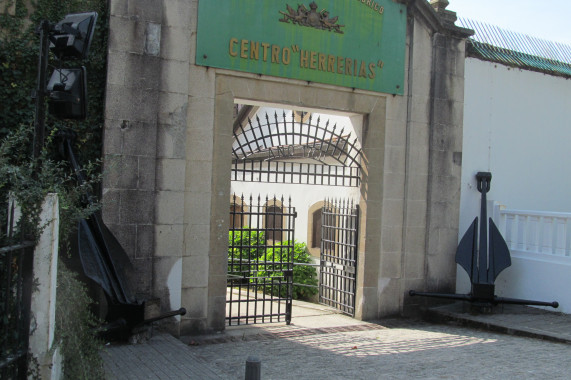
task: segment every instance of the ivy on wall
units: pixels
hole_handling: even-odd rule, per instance
[[[104,119],[104,101],[106,77],[106,58],[108,21],[106,0],[36,0],[30,1],[10,0],[3,3],[4,9],[0,9],[0,90],[0,140],[23,123],[33,129],[34,115],[34,101],[31,94],[37,85],[37,77],[39,46],[39,36],[34,32],[42,19],[55,23],[63,19],[66,14],[93,11],[98,13],[97,25],[88,57],[83,62],[75,61],[62,63],[62,67],[85,65],[87,70],[88,94],[88,118],[83,121],[75,121],[59,120],[47,115],[46,124],[46,136],[56,129],[69,128],[75,131],[78,137],[76,151],[81,152],[82,161],[91,161],[101,156],[101,143]],[[54,152],[56,147],[47,145],[46,150]],[[55,57],[50,55],[50,65],[55,65]],[[15,13],[7,10],[15,4]],[[51,74],[53,67],[49,67],[47,76]]]

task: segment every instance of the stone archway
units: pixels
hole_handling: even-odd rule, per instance
[[[359,260],[356,311],[356,318],[369,320],[378,316],[378,285],[380,253],[380,236],[383,190],[384,145],[386,116],[386,98],[382,96],[375,96],[346,89],[317,87],[294,81],[276,80],[262,80],[251,77],[240,77],[218,74],[215,80],[216,85],[213,114],[214,121],[213,152],[213,180],[210,227],[212,245],[209,250],[211,264],[215,262],[220,264],[222,260],[220,253],[226,252],[228,205],[230,182],[230,168],[228,164],[231,160],[232,132],[231,128],[234,103],[245,100],[249,103],[259,102],[289,105],[293,107],[322,109],[331,112],[350,113],[365,118],[361,139],[365,159],[363,182],[361,188],[361,204],[362,212]],[[224,321],[224,309],[226,268],[224,264],[208,266],[209,277],[208,308],[211,312],[208,318],[210,326],[215,329],[220,328]],[[371,233],[369,239],[365,238],[368,230],[377,230],[377,234]],[[367,221],[367,215],[375,217]]]

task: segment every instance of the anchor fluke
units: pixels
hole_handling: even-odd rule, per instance
[[[478,217],[476,217],[462,238],[457,249],[455,258],[457,263],[469,274],[470,278],[474,277],[473,271],[477,269],[477,256],[473,253],[477,252],[477,241]]]
[[[511,257],[509,249],[504,239],[499,230],[491,218],[489,220],[489,256],[490,266],[489,270],[491,273],[494,281],[503,270],[511,266]]]

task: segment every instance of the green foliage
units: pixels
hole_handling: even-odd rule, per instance
[[[265,267],[260,268],[261,270],[257,272],[257,277],[270,277],[283,278],[283,266],[281,263],[289,261],[292,253],[291,242],[285,241],[272,248],[268,248],[263,256],[261,256],[260,261],[265,262]],[[315,268],[310,266],[294,265],[293,270],[293,284],[299,284],[310,285],[314,286],[318,285],[317,274]],[[293,259],[294,263],[310,263],[311,259],[305,243],[294,242],[293,249]],[[293,285],[293,299],[308,300],[319,291],[317,288],[297,285]],[[266,286],[265,291],[282,297],[286,296],[286,288],[282,286]],[[257,281],[254,277],[251,281]],[[278,263],[277,265],[267,263]]]
[[[37,66],[38,44],[37,38],[33,39],[22,31],[31,29],[26,22],[27,10],[22,0],[7,1],[6,8],[14,2],[16,3],[16,16],[11,16],[3,11],[0,15],[0,86],[1,90],[0,95],[0,137],[4,136],[11,130],[22,123],[31,124],[33,117],[34,104],[30,96],[31,90],[35,88]]]
[[[60,252],[65,252],[69,244],[70,232],[75,226],[78,220],[85,218],[96,210],[99,205],[85,205],[82,201],[86,193],[99,179],[93,165],[87,165],[86,175],[87,181],[81,186],[77,185],[73,174],[63,163],[49,160],[44,149],[39,160],[35,160],[26,152],[30,142],[31,129],[23,125],[7,136],[0,145],[0,212],[2,221],[6,220],[6,202],[10,193],[21,209],[21,215],[15,228],[14,236],[19,237],[22,233],[26,239],[37,240],[44,226],[39,223],[42,203],[48,193],[57,193],[60,205]],[[85,371],[95,374],[99,373],[98,364],[99,356],[94,347],[100,346],[93,336],[84,332],[93,325],[94,320],[90,315],[88,308],[89,301],[85,289],[76,282],[63,267],[61,259],[57,265],[63,269],[58,272],[58,282],[56,316],[56,332],[64,357],[64,376],[69,379],[88,379],[102,378],[84,376]],[[15,244],[15,238],[6,235],[6,228],[1,228],[0,233],[0,246]],[[47,142],[52,143],[50,136]],[[6,284],[3,280],[0,287]],[[76,348],[80,344],[82,348]]]
[[[228,256],[229,260],[228,273],[245,278],[250,277],[249,282],[261,284],[268,278],[283,279],[283,270],[287,265],[293,252],[293,261],[297,263],[310,263],[311,259],[305,243],[294,242],[292,252],[292,244],[288,241],[278,243],[273,247],[267,249],[264,232],[246,227],[241,230],[233,230],[229,232],[229,247]],[[293,283],[316,286],[318,284],[317,273],[314,267],[309,266],[295,265],[293,269]],[[293,285],[293,299],[308,300],[318,292],[318,288]],[[261,286],[265,292],[285,297],[287,289],[283,286],[274,286],[269,284]],[[261,263],[257,266],[247,264],[251,261]]]
[[[66,244],[69,240],[69,233],[78,219],[85,218],[98,208],[98,205],[84,205],[82,201],[86,193],[99,181],[99,177],[96,163],[86,165],[85,173],[88,180],[80,186],[77,185],[74,175],[63,162],[49,159],[45,150],[37,161],[28,154],[28,148],[31,143],[31,128],[21,126],[6,137],[0,144],[0,204],[5,205],[10,193],[20,207],[22,216],[16,226],[14,236],[21,236],[20,233],[25,234],[27,239],[36,240],[39,236],[43,226],[39,225],[39,219],[42,203],[48,193],[57,193],[59,197],[60,209],[60,241]],[[11,244],[10,238],[6,233],[6,229],[2,228],[0,232],[0,244]],[[0,220],[5,221],[7,216],[7,207],[0,207]],[[47,144],[54,144],[50,135],[47,140]]]
[[[93,337],[92,328],[100,324],[89,311],[91,300],[87,295],[87,291],[84,284],[78,280],[76,274],[68,270],[61,260],[58,264],[58,283],[56,325],[66,327],[58,329],[57,337],[62,343],[60,347],[63,358],[63,365],[64,379],[104,379],[104,374],[102,358],[99,354],[103,343]]]
[[[249,260],[256,260],[264,254],[265,248],[265,236],[264,232],[246,227],[240,230],[233,230],[229,232],[229,252],[228,250],[229,266],[228,273],[241,276],[248,276],[251,274],[248,272],[249,266],[241,265]]]

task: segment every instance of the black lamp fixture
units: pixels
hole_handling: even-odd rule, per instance
[[[84,66],[77,68],[56,69],[53,73],[46,88],[49,98],[49,113],[56,117],[67,119],[85,119],[87,115],[87,93],[86,70]],[[67,14],[64,19],[52,27],[49,35],[50,49],[59,60],[83,59],[87,57],[93,36],[97,18],[97,12]]]
[[[53,73],[47,86],[47,91],[49,95],[49,113],[56,117],[66,119],[85,119],[87,114],[87,91],[86,70],[84,66],[79,68],[61,69],[56,69]]]
[[[50,35],[50,48],[56,57],[63,60],[68,59],[84,59],[87,57],[93,36],[97,17],[97,12],[70,14],[66,15],[64,19],[52,27]]]
[[[44,144],[45,124],[45,98],[49,95],[49,112],[59,118],[82,119],[86,118],[87,100],[86,72],[85,67],[75,68],[65,68],[57,67],[48,82],[46,75],[50,49],[59,61],[87,58],[90,46],[93,38],[97,17],[97,12],[67,14],[61,21],[56,24],[51,23],[47,20],[42,20],[37,30],[40,38],[40,44],[37,87],[35,92],[36,110],[35,114],[33,151],[34,157],[39,157],[40,151]]]

